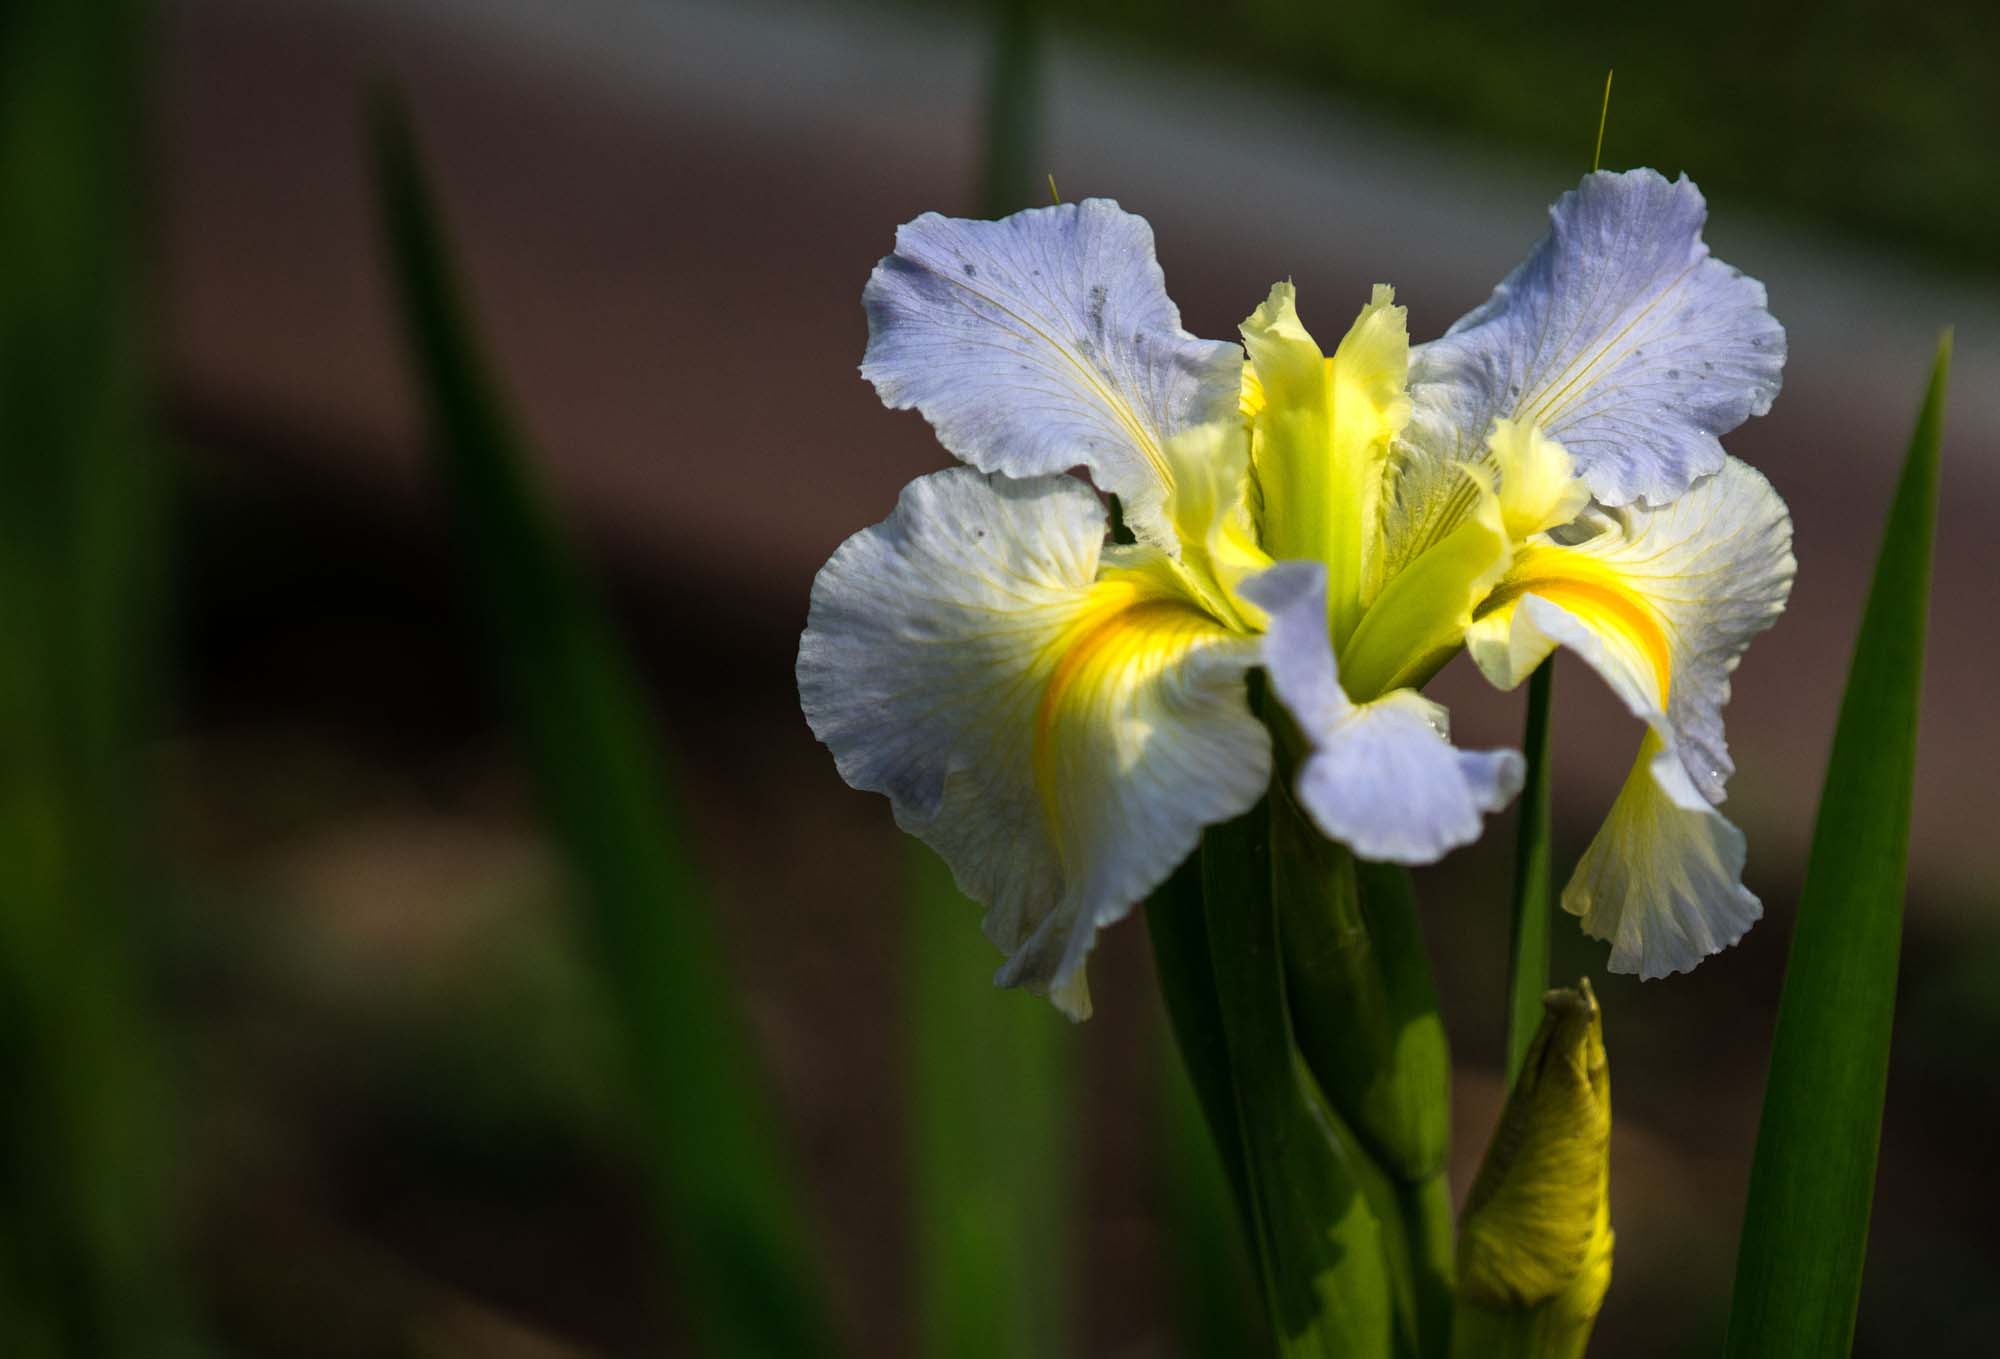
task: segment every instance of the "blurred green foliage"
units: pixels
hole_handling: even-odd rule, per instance
[[[1069,1325],[1077,1299],[1079,1224],[1074,1193],[1079,1131],[1072,1069],[1079,1032],[1042,998],[991,985],[999,954],[976,926],[981,908],[958,892],[943,861],[928,849],[910,840],[910,1033],[914,1071],[910,1100],[918,1354],[964,1359],[1029,1359],[1075,1352]]]
[[[1180,59],[1230,64],[1245,74],[1335,95],[1352,106],[1572,167],[1588,163],[1606,69],[1617,69],[1617,87],[1603,153],[1607,168],[1643,165],[1695,174],[1704,188],[1982,271],[2000,269],[2000,247],[1989,223],[2000,213],[2000,176],[1991,171],[1990,142],[2000,122],[1993,72],[2000,67],[2000,30],[1989,5],[1970,0],[1896,6],[1857,1],[1742,5],[1719,0],[1657,6],[1542,0],[1523,5],[1476,5],[1427,0],[1392,5],[1323,3],[1318,0],[1147,0],[1075,0],[1061,11],[1065,23],[1102,41]]]
[[[470,327],[418,153],[400,104],[386,99],[376,106],[373,133],[384,237],[399,287],[414,370],[490,636],[495,666],[544,807],[578,877],[585,937],[620,1044],[681,1285],[709,1353],[808,1356],[834,1350],[833,1332],[779,1132],[714,933],[709,895],[694,870],[680,811],[661,766],[660,744],[628,662],[550,513]]]
[[[158,676],[152,644],[161,546],[158,454],[149,437],[143,365],[136,158],[143,11],[135,3],[78,6],[54,0],[0,8],[0,638],[0,1045],[7,1114],[0,1126],[0,1346],[9,1356],[150,1356],[186,1353],[185,1319],[170,1268],[173,1147],[164,1117],[166,1058],[149,1023],[141,879],[132,862],[132,737]]]

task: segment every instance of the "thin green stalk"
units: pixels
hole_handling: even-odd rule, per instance
[[[1886,1087],[1900,944],[1912,790],[1951,336],[1942,337],[1884,533],[1839,716],[1792,939],[1744,1218],[1726,1352],[1730,1359],[1846,1355],[1852,1348]]]
[[[983,211],[993,218],[1027,206],[1036,196],[1041,180],[1032,161],[1040,142],[1040,81],[1037,0],[995,0],[996,30],[987,91],[986,140],[980,199]]]
[[[373,143],[382,223],[440,471],[445,478],[519,741],[537,779],[543,806],[578,875],[582,924],[624,1046],[663,1225],[676,1254],[679,1282],[708,1353],[731,1355],[816,1355],[833,1350],[832,1334],[791,1176],[697,877],[676,803],[659,763],[660,742],[623,654],[534,483],[529,458],[476,343],[402,106],[386,99],[374,108]]]
[[[1552,802],[1550,774],[1550,727],[1554,658],[1548,658],[1534,671],[1529,683],[1523,753],[1527,763],[1526,780],[1520,800],[1511,920],[1506,1066],[1507,1085],[1512,1086],[1543,1015],[1543,995],[1549,988],[1549,940],[1551,909],[1551,848]]]

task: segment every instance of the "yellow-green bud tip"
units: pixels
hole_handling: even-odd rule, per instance
[[[1610,1109],[1607,1065],[1599,1007],[1587,979],[1572,989],[1553,989],[1544,996],[1545,1012],[1466,1204],[1458,1247],[1459,1293],[1464,1303],[1498,1312],[1545,1311],[1540,1323],[1586,1336],[1609,1281],[1612,1239],[1608,1215]]]

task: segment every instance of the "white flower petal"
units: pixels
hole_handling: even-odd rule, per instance
[[[1480,836],[1484,814],[1502,809],[1521,790],[1525,764],[1513,751],[1463,752],[1449,745],[1443,710],[1410,689],[1397,690],[1365,705],[1354,705],[1340,688],[1327,632],[1325,570],[1321,563],[1283,562],[1245,586],[1244,594],[1270,614],[1263,661],[1272,686],[1313,748],[1296,776],[1297,799],[1321,831],[1367,859],[1410,864],[1429,863]]]
[[[1561,899],[1566,910],[1581,917],[1586,933],[1611,943],[1609,970],[1654,979],[1691,969],[1704,958],[1736,943],[1762,914],[1761,902],[1740,883],[1745,859],[1745,838],[1694,786],[1680,760],[1650,731],[1611,812],[1584,854]]]
[[[1583,917],[1587,932],[1613,942],[1611,969],[1655,977],[1685,969],[1738,939],[1759,914],[1758,900],[1740,885],[1745,852],[1741,833],[1715,810],[1732,767],[1723,736],[1722,715],[1733,671],[1746,647],[1782,610],[1794,572],[1789,520],[1782,503],[1762,476],[1734,459],[1662,510],[1634,507],[1596,517],[1597,534],[1570,546],[1546,544],[1529,549],[1496,596],[1505,601],[1474,625],[1467,639],[1474,661],[1502,688],[1518,684],[1557,644],[1570,648],[1598,672],[1649,730],[1636,765],[1564,894],[1564,907]]]
[[[1023,211],[998,221],[974,221],[927,214],[898,229],[896,251],[878,264],[863,294],[871,334],[861,369],[891,408],[921,410],[949,451],[977,468],[1023,478],[1087,467],[1100,488],[1119,495],[1134,531],[1172,552],[1174,540],[1159,517],[1172,478],[1162,451],[1167,438],[1192,424],[1237,410],[1244,356],[1237,345],[1197,340],[1181,328],[1178,310],[1167,296],[1150,225],[1107,199]]]
[[[965,892],[988,907],[984,930],[1009,957],[996,980],[1045,992],[1078,1018],[1089,1010],[1082,966],[1097,928],[1120,917],[1167,877],[1196,844],[1202,829],[1254,806],[1270,776],[1269,736],[1247,709],[1243,676],[1257,660],[1257,639],[1227,631],[1171,589],[1171,571],[1099,570],[1105,515],[1090,488],[1066,476],[1012,482],[958,467],[913,481],[888,520],[847,540],[817,577],[798,663],[802,707],[851,785],[889,795],[899,824],[938,850]]]
[[[1504,689],[1520,683],[1556,643],[1571,647],[1611,685],[1635,715],[1659,728],[1683,761],[1695,786],[1716,803],[1733,768],[1724,737],[1722,711],[1730,695],[1730,677],[1751,641],[1782,613],[1795,572],[1789,515],[1768,480],[1744,463],[1729,458],[1722,470],[1662,509],[1632,507],[1595,516],[1596,533],[1571,546],[1547,543],[1526,550],[1468,635],[1470,653],[1486,676]]]
[[[1605,504],[1665,503],[1724,463],[1718,436],[1767,411],[1779,388],[1786,347],[1783,329],[1767,310],[1764,286],[1711,257],[1701,235],[1707,206],[1694,184],[1643,170],[1592,173],[1552,208],[1552,229],[1485,303],[1412,356],[1413,441],[1475,457],[1496,417],[1532,421],[1567,448],[1595,497]]]

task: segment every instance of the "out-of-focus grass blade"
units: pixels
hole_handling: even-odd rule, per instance
[[[1951,350],[1949,333],[1941,339],[1927,392],[1888,517],[1833,743],[1787,967],[1742,1231],[1726,1352],[1733,1359],[1846,1355],[1852,1346],[1885,1093],[1898,963],[1919,700],[1930,584],[1943,407]]]
[[[1036,1359],[1066,1353],[1074,1277],[1071,1170],[1076,1160],[1068,1058],[1075,1030],[1047,1001],[1018,991],[998,992],[990,980],[1000,957],[977,928],[979,908],[958,892],[944,863],[911,839],[912,1038],[916,1248],[920,1353],[957,1359]]]
[[[383,225],[433,438],[521,740],[549,815],[580,878],[589,941],[623,1039],[681,1284],[709,1353],[733,1355],[806,1355],[829,1352],[832,1342],[802,1219],[752,1054],[726,983],[726,968],[660,767],[659,742],[624,658],[532,482],[528,460],[474,342],[402,106],[385,97],[374,107],[373,134]]]
[[[147,923],[131,858],[133,777],[130,742],[159,672],[152,643],[161,565],[159,458],[146,418],[136,167],[144,19],[139,4],[32,0],[0,10],[0,639],[0,1079],[7,1105],[0,1131],[0,1349],[10,1356],[105,1356],[116,1359],[186,1354],[192,1345],[170,1255],[166,1177],[175,1160],[166,1124],[165,1055],[147,1015],[141,949]]]
[[[930,850],[911,840],[908,938],[913,1072],[914,1234],[919,1353],[966,1359],[1054,1356],[1067,1352],[1077,1266],[1070,1169],[1076,1164],[1071,1058],[1076,1032],[1048,1002],[1019,992],[997,992],[991,981],[1000,957],[977,927],[979,908],[958,892],[948,869]],[[981,210],[995,218],[1024,206],[1038,179],[1030,164],[1038,138],[1039,93],[1035,0],[995,0],[996,27],[988,90]]]
[[[1529,682],[1523,752],[1527,765],[1526,780],[1520,800],[1511,923],[1506,1064],[1507,1084],[1511,1088],[1543,1016],[1543,995],[1548,989],[1551,882],[1551,827],[1552,807],[1549,738],[1554,662],[1552,655],[1535,670]]]
[[[997,217],[1031,205],[1044,178],[1031,161],[1040,142],[1040,81],[1037,0],[993,0],[996,29],[987,94],[985,155],[982,169],[981,208],[988,216]]]

